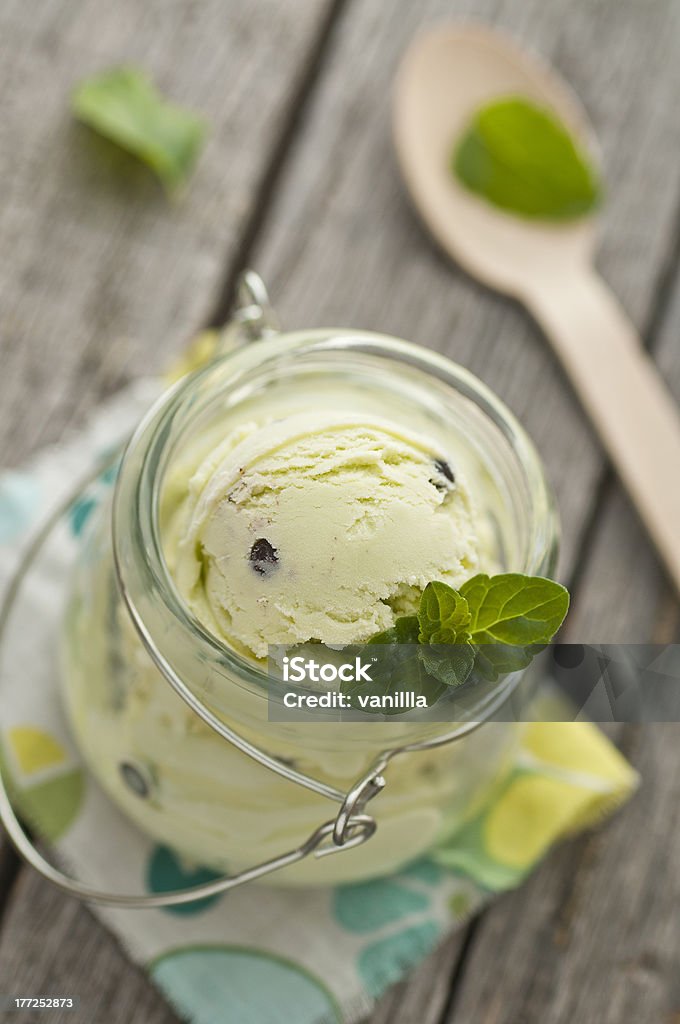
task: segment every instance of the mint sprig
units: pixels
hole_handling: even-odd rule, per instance
[[[569,594],[564,587],[550,579],[514,573],[493,575],[479,574],[469,579],[457,590],[442,581],[429,582],[422,595],[417,614],[398,618],[391,628],[372,637],[368,644],[410,645],[407,659],[381,659],[371,692],[388,694],[403,688],[427,694],[430,706],[449,688],[457,688],[477,678],[493,682],[501,676],[526,667],[535,655],[548,644],[563,622],[569,606]],[[343,692],[361,690],[361,684],[350,684]]]

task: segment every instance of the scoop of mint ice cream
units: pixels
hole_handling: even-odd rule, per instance
[[[315,639],[328,644],[360,642],[392,625],[396,616],[414,610],[425,584],[438,578],[456,587],[480,568],[480,540],[476,527],[477,516],[468,487],[449,455],[427,440],[383,418],[315,412],[243,427],[226,438],[193,466],[188,479],[171,481],[175,504],[165,531],[166,558],[181,595],[195,614],[211,632],[239,651],[260,658],[266,656],[268,644],[292,644]]]

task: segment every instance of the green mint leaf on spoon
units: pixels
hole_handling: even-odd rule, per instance
[[[479,109],[454,147],[451,159],[451,169],[454,175],[467,189],[501,209],[528,218],[558,221],[566,221],[583,216],[597,205],[601,197],[601,184],[589,158],[577,145],[565,125],[548,110],[520,97],[509,97],[487,104]]]
[[[168,102],[161,96],[143,71],[133,67],[120,67],[106,71],[83,82],[76,88],[72,100],[74,112],[77,118],[148,165],[159,178],[168,192],[173,192],[186,182],[202,148],[206,133],[206,122],[191,112]]]

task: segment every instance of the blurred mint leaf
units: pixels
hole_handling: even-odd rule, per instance
[[[419,640],[419,624],[417,615],[405,616],[396,619],[394,625],[389,629],[374,635],[366,642],[369,644],[418,644]]]
[[[476,655],[474,646],[469,643],[460,643],[453,645],[448,644],[441,646],[422,645],[419,650],[420,658],[425,669],[429,676],[448,687],[458,687],[467,681],[475,664]]]
[[[417,618],[409,616],[398,620],[393,628],[375,636],[367,643],[387,645],[370,667],[371,681],[340,681],[340,692],[351,697],[356,708],[356,697],[396,697],[401,693],[413,693],[416,697],[425,696],[429,707],[433,706],[447,689],[446,685],[428,673],[420,657],[422,649],[417,642]],[[403,708],[372,708],[369,704],[361,709],[366,714],[392,716],[403,714]],[[389,638],[400,634],[404,639],[397,640]],[[415,635],[413,629],[413,621],[415,621]]]
[[[76,117],[100,134],[106,137],[147,164],[160,179],[168,192],[173,192],[187,181],[200,152],[207,132],[207,123],[192,113],[166,101],[158,92],[144,72],[134,67],[121,67],[108,70],[82,82],[74,92],[72,102]]]
[[[477,680],[495,681],[502,676],[521,670],[527,667],[538,653],[545,648],[546,644],[539,644],[523,646],[516,646],[508,644],[490,643],[486,643],[472,646],[475,652],[474,673]]]
[[[507,644],[523,647],[548,643],[562,624],[569,607],[569,593],[564,587],[550,579],[513,573],[494,575],[479,574],[466,581],[459,592],[467,601],[470,613],[470,633],[473,644]]]
[[[464,644],[469,642],[471,638],[469,627],[471,618],[467,600],[461,593],[441,581],[435,581],[428,584],[422,594],[418,611],[419,639],[421,643],[432,644]]]
[[[578,148],[567,128],[550,111],[519,97],[511,97],[487,104],[479,109],[454,147],[451,163],[453,174],[467,188],[496,206],[524,217],[551,220],[568,220],[581,217],[597,205],[601,197],[601,183],[587,155]]]

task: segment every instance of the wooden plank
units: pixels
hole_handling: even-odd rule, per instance
[[[464,943],[465,928],[445,939],[439,948],[410,973],[407,980],[394,986],[383,996],[370,1019],[371,1024],[439,1024],[448,1001],[450,987],[450,965],[458,960]]]
[[[451,356],[481,376],[519,415],[538,445],[559,499],[563,522],[563,571],[568,573],[580,543],[581,532],[603,464],[598,446],[539,332],[516,306],[483,290],[452,268],[425,236],[407,202],[393,158],[389,129],[392,80],[401,55],[417,29],[452,15],[448,0],[386,6],[378,0],[368,0],[343,21],[337,46],[277,198],[270,223],[259,240],[256,259],[286,325],[348,324],[412,338]],[[641,330],[650,317],[657,278],[673,241],[677,185],[668,174],[668,161],[680,142],[680,128],[672,110],[680,85],[680,71],[672,43],[679,8],[669,0],[655,2],[555,3],[486,1],[457,4],[457,12],[491,20],[509,28],[556,63],[577,90],[590,111],[603,146],[609,188],[598,263]]]
[[[680,927],[675,909],[679,901],[672,870],[673,848],[679,841],[677,766],[680,724],[627,728],[630,745],[627,751],[642,776],[642,790],[611,826],[556,853],[524,888],[486,913],[465,963],[450,1021],[513,1021],[548,1024],[594,1019],[603,1024],[642,1020],[674,1021],[680,1009],[680,992],[676,982]],[[680,606],[638,521],[613,477],[607,486],[590,540],[584,550],[566,639],[581,642],[627,643],[640,636],[658,643],[680,643]],[[680,328],[680,271],[678,267],[653,352],[674,395],[680,400],[680,351],[676,342]],[[500,963],[502,974],[489,975],[485,964]],[[517,939],[511,959],[506,956],[509,934]],[[634,574],[622,552],[635,562]]]
[[[18,464],[37,444],[58,438],[66,425],[80,421],[93,404],[129,376],[160,369],[209,313],[221,286],[226,264],[237,256],[241,238],[257,208],[261,184],[291,112],[334,0],[301,0],[293,6],[269,0],[247,5],[230,0],[209,0],[197,5],[178,0],[117,0],[61,0],[47,4],[4,3],[0,11],[0,169],[4,193],[0,209],[0,464]],[[142,65],[171,99],[203,113],[211,125],[208,143],[184,197],[170,204],[147,171],[72,120],[68,99],[75,83],[92,72],[124,62]]]
[[[345,21],[327,73],[257,249],[257,266],[264,274],[286,325],[339,324],[366,327],[415,339],[455,357],[487,381],[521,417],[537,443],[558,496],[564,531],[562,570],[568,577],[576,567],[597,489],[605,471],[601,452],[539,334],[517,307],[488,294],[454,271],[428,241],[405,202],[388,141],[391,79],[405,45],[419,25],[450,15],[450,4],[435,2],[386,8],[376,0],[354,9]],[[573,3],[565,4],[489,3],[459,4],[456,11],[498,21],[553,60],[575,87],[591,113],[603,146],[609,188],[598,263],[641,332],[653,319],[658,284],[673,253],[678,183],[668,181],[667,168],[680,139],[673,108],[680,81],[675,53],[679,12],[671,2]],[[534,881],[488,916],[490,929],[505,906],[503,941],[494,943],[488,929],[481,928],[472,936],[469,978],[488,985],[469,1015],[464,1008],[449,1017],[452,1021],[526,1022],[496,1003],[496,962],[515,962],[518,932],[523,934],[520,979],[531,978],[533,961],[547,956],[543,947],[552,907],[560,907],[571,886],[576,863],[594,857],[598,841],[588,839],[564,848],[546,863]],[[606,842],[609,856],[598,859],[601,871],[622,880],[627,869],[627,820],[624,812]],[[607,551],[608,573],[636,579],[640,555],[652,559],[645,540],[636,548]],[[638,860],[647,855],[646,886],[653,886],[657,844],[665,842],[660,822],[673,794],[659,791],[653,848],[640,847]],[[655,613],[644,619],[631,604],[621,612],[619,628],[628,639],[649,639]],[[442,971],[455,971],[460,949],[455,943],[449,960],[432,960],[420,970],[418,985],[440,983]],[[611,601],[612,591],[594,576],[578,591],[591,610]],[[374,1020],[408,1020],[399,1012],[410,991],[407,984],[376,1011]],[[648,739],[640,753],[642,771],[653,772],[648,787],[663,786],[662,763],[646,767],[654,755]],[[654,919],[641,902],[636,905],[643,920],[639,946],[631,937],[632,958],[643,956],[642,937],[654,933]],[[594,953],[592,944],[574,966],[570,984],[577,988]],[[655,603],[654,579],[647,574],[639,587],[640,600]],[[579,906],[579,935],[591,926],[588,897]],[[638,836],[645,835],[644,796],[636,804]],[[617,1005],[603,968],[601,1000]],[[538,1020],[550,993],[532,1003]],[[618,927],[611,904],[610,929]],[[589,619],[596,633],[602,617]],[[579,1019],[600,1019],[582,1011]]]
[[[0,466],[17,465],[38,445],[59,438],[66,427],[80,423],[97,401],[132,376],[161,369],[207,316],[223,287],[224,274],[243,257],[242,251],[312,74],[318,54],[339,4],[337,0],[300,0],[293,6],[270,0],[245,5],[229,0],[208,0],[198,5],[178,0],[117,0],[63,0],[31,6],[11,0],[0,7],[0,177],[3,183],[0,226]],[[0,958],[0,992],[60,989],[81,992],[99,1010],[80,1019],[140,1021],[174,1019],[150,984],[135,970],[89,913],[25,872],[4,917]],[[71,120],[68,97],[75,82],[95,71],[123,62],[140,63],[170,98],[203,113],[211,124],[210,139],[185,196],[169,204],[154,180],[141,168]],[[14,861],[0,838],[0,880],[6,888],[14,874]],[[29,1013],[16,1013],[16,1021],[33,1019]]]
[[[676,980],[680,927],[676,911],[680,894],[671,866],[680,839],[677,776],[680,724],[666,724],[626,730],[632,739],[629,753],[642,775],[642,791],[610,827],[555,854],[525,888],[486,914],[466,963],[451,1020],[520,1020],[525,1024],[554,1024],[593,1019],[604,1024],[643,1020],[674,1021],[680,1011],[680,993]],[[659,643],[680,642],[680,609],[635,516],[614,480],[603,498],[601,513],[583,557],[575,606],[567,638],[582,642],[628,642],[638,634]],[[672,390],[680,401],[680,352],[676,343],[680,326],[680,278],[678,274],[654,352]],[[492,962],[501,965],[493,980],[484,965]],[[506,956],[509,934],[516,936],[511,959]],[[621,552],[630,552],[636,566],[634,575]],[[564,927],[564,905],[569,917]]]
[[[8,995],[45,995],[71,997],[78,1000],[77,1009],[49,1011],[50,1024],[80,1024],[85,1021],[109,1024],[127,1024],[137,1022],[145,1024],[175,1024],[177,1017],[140,968],[132,964],[115,940],[81,904],[62,895],[27,869],[14,889],[0,946],[0,991]],[[18,1010],[11,1014],[11,1020],[34,1023],[37,1018],[35,1012]]]
[[[642,776],[642,790],[611,825],[554,853],[525,887],[486,912],[467,955],[448,1021],[520,1021],[524,1024],[565,1024],[574,1020],[597,1020],[599,1024],[644,1020],[673,1021],[680,1010],[680,993],[676,981],[680,926],[675,909],[678,899],[671,866],[679,832],[677,770],[680,724],[624,728],[625,749]],[[610,479],[593,532],[584,552],[566,639],[576,642],[626,643],[639,636],[659,643],[680,642],[680,608],[639,523],[615,480]],[[680,352],[676,343],[680,326],[680,277],[678,273],[654,352],[671,389],[680,401]],[[621,553],[628,552],[635,562],[635,573]],[[498,970],[488,971],[488,963],[498,964]]]
[[[273,292],[288,323],[304,325],[323,322],[353,323],[409,336],[449,352],[484,376],[522,415],[548,461],[567,523],[564,567],[572,565],[593,486],[602,469],[597,448],[535,331],[515,308],[482,293],[453,273],[426,240],[406,208],[392,163],[387,133],[389,83],[400,52],[421,20],[451,14],[445,2],[384,7],[375,0],[350,9],[329,74],[289,170],[288,185],[274,209],[271,227],[263,236],[260,263],[271,280]],[[601,263],[640,326],[651,310],[655,279],[669,243],[675,187],[665,161],[676,141],[673,96],[678,93],[670,40],[669,4],[570,4],[568,18],[562,5],[533,2],[474,4],[477,16],[494,15],[557,59],[591,107],[604,138],[613,183]],[[607,60],[593,60],[593,53],[607,51]],[[665,71],[649,77],[649,65]]]

